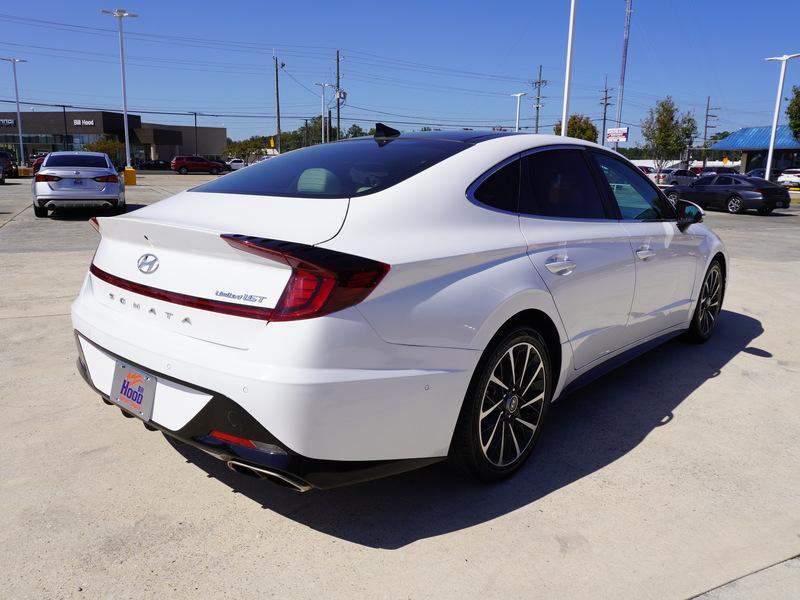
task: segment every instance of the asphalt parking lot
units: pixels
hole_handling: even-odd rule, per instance
[[[0,465],[2,598],[251,596],[412,598],[517,597],[669,598],[798,597],[800,588],[800,536],[800,320],[800,213],[797,196],[791,209],[768,216],[707,213],[706,222],[727,242],[732,258],[730,282],[718,330],[705,347],[672,341],[554,405],[537,453],[514,479],[493,487],[472,483],[444,465],[343,489],[299,495],[234,473],[195,450],[174,445],[98,400],[78,375],[69,312],[98,240],[85,211],[36,220],[30,208],[30,181],[11,179],[0,190],[0,401],[4,459]],[[129,209],[153,202],[210,177],[144,173],[128,192]]]

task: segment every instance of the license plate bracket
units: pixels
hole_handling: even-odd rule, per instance
[[[157,381],[156,377],[138,368],[121,361],[116,361],[111,390],[110,400],[127,412],[132,414],[147,422],[152,418],[155,392]]]

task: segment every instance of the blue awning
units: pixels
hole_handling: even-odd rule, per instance
[[[711,150],[733,151],[764,150],[768,148],[771,131],[771,127],[750,127],[739,129],[710,147]],[[800,141],[794,137],[789,126],[777,126],[775,146],[775,150],[800,150]]]

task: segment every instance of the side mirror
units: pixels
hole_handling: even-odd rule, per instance
[[[701,207],[691,202],[681,199],[676,202],[677,226],[683,231],[689,226],[693,224],[702,222],[704,217],[704,212]]]

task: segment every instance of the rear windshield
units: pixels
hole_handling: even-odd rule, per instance
[[[49,155],[44,166],[51,167],[87,167],[108,168],[108,162],[104,156],[92,155],[67,154]]]
[[[324,144],[289,152],[234,172],[197,187],[191,191],[236,194],[303,197],[336,198],[366,195],[392,186],[455,154],[469,146],[461,142],[441,140],[400,138],[380,141],[370,138]]]

